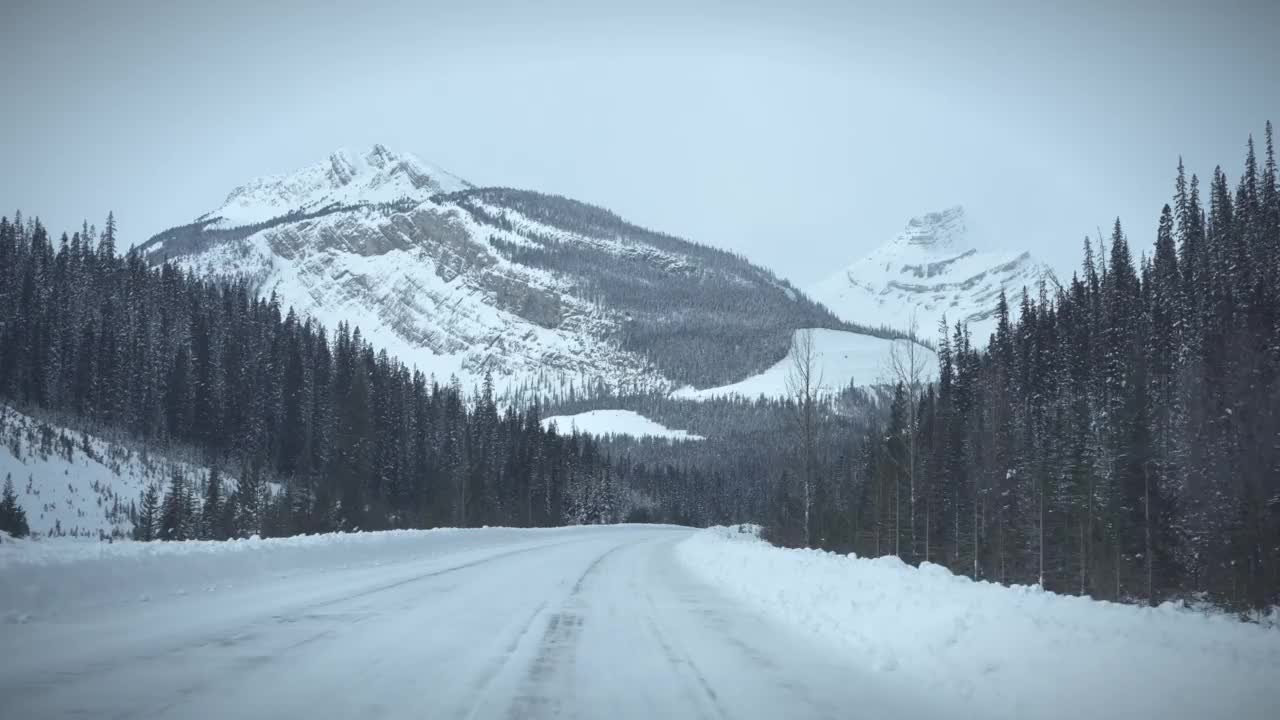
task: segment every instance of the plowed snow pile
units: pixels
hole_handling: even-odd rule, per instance
[[[1246,624],[1229,617],[1205,615],[1169,605],[1150,609],[1059,595],[1030,587],[1007,587],[953,575],[941,566],[927,564],[915,569],[894,558],[864,559],[819,551],[778,549],[737,528],[714,528],[691,537],[677,547],[678,556],[696,575],[763,613],[826,638],[871,670],[899,674],[897,680],[920,690],[967,698],[968,707],[956,707],[957,715],[1017,718],[1275,718],[1280,710],[1280,628]]]

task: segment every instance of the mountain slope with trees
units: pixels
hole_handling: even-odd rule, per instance
[[[183,447],[218,476],[237,478],[227,485],[175,472],[162,487],[151,486],[128,512],[141,539],[211,538],[379,528],[494,525],[537,526],[618,521],[640,508],[648,518],[704,523],[702,475],[670,466],[647,477],[622,476],[592,438],[543,429],[538,406],[498,408],[491,382],[472,398],[456,383],[443,385],[372,347],[357,330],[340,323],[335,333],[283,310],[274,298],[259,299],[244,282],[199,279],[168,264],[153,269],[137,251],[119,256],[112,217],[101,234],[87,228],[54,243],[40,222],[0,219],[0,398],[14,407],[69,417],[89,429],[105,429],[155,449]]]
[[[939,383],[915,391],[899,383],[887,420],[867,438],[857,480],[844,486],[856,510],[838,533],[825,535],[820,544],[868,555],[896,554],[910,562],[931,561],[972,577],[1125,601],[1158,602],[1167,598],[1197,598],[1240,610],[1280,604],[1280,205],[1272,128],[1268,122],[1262,162],[1249,139],[1242,176],[1232,190],[1225,172],[1215,167],[1203,201],[1199,179],[1179,166],[1172,202],[1159,213],[1153,249],[1136,257],[1119,219],[1101,248],[1086,238],[1082,268],[1062,288],[1033,287],[1012,300],[1022,312],[1014,322],[1009,299],[1000,298],[995,332],[985,350],[979,350],[963,324],[939,328]]]

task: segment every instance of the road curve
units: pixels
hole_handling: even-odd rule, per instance
[[[513,542],[372,568],[355,568],[322,576],[279,577],[218,599],[175,597],[79,619],[0,627],[5,666],[0,672],[0,716],[18,718],[549,718],[766,718],[937,717],[949,714],[804,636],[759,617],[692,578],[674,557],[673,548],[689,531],[667,528],[623,526],[593,529],[534,542]]]

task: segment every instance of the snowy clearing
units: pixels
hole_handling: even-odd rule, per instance
[[[781,550],[737,529],[717,528],[699,533],[677,547],[677,554],[693,574],[753,608],[840,647],[862,667],[905,682],[917,692],[969,698],[963,706],[950,709],[948,714],[1017,718],[1273,718],[1280,703],[1280,629],[1245,624],[1223,616],[1208,616],[1170,606],[1141,608],[1053,594],[1026,587],[1006,587],[956,576],[940,566],[927,564],[916,570],[894,558],[862,559],[813,550]]]
[[[812,329],[814,349],[817,357],[823,392],[835,392],[853,383],[864,386],[891,381],[890,357],[894,345],[905,351],[909,340],[887,340],[854,332],[826,329]],[[717,397],[736,396],[751,400],[762,396],[778,398],[788,396],[787,377],[792,371],[793,361],[790,351],[785,358],[763,372],[730,385],[699,390],[687,386],[676,391],[671,395],[677,398],[699,400]],[[926,347],[917,345],[916,350],[924,358],[920,361],[925,369],[924,381],[936,375],[936,355]]]
[[[101,536],[128,534],[134,528],[128,513],[130,505],[136,502],[148,484],[166,485],[176,470],[200,487],[208,476],[208,469],[152,453],[139,453],[130,447],[44,422],[0,404],[0,484],[8,477],[12,478],[19,504],[25,511],[32,533],[40,536],[61,535],[97,540]],[[224,476],[225,482],[234,483],[235,479]]]
[[[580,432],[599,436],[626,435],[634,437],[654,437],[675,440],[703,440],[702,436],[689,433],[684,430],[672,429],[630,410],[607,409],[589,411],[571,415],[563,415],[544,418],[542,422],[544,429],[554,424],[561,433],[568,433],[575,429]]]
[[[289,718],[519,718],[556,716],[590,718],[848,718],[852,708],[867,717],[933,718],[954,715],[944,704],[868,671],[782,623],[770,621],[695,578],[676,560],[675,549],[692,531],[665,526],[608,526],[539,530],[485,529],[360,534],[231,543],[138,544],[13,543],[0,566],[0,608],[7,609],[8,622],[0,625],[0,692],[6,717]]]

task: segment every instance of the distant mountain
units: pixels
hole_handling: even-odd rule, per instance
[[[1054,287],[1057,282],[1050,268],[1024,251],[980,250],[969,229],[964,209],[959,206],[913,218],[898,236],[859,261],[809,288],[809,295],[849,323],[907,329],[914,313],[918,335],[929,340],[937,337],[939,320],[945,315],[949,326],[961,321],[969,325],[975,343],[985,344],[995,326],[994,315],[1001,289],[1008,293],[1011,310],[1016,314],[1019,296],[1024,285],[1034,293],[1042,279]]]
[[[258,179],[234,190],[219,207],[190,223],[158,234],[139,248],[152,264],[170,260],[201,275],[248,277],[263,296],[274,293],[282,304],[333,327],[341,321],[360,327],[364,338],[443,380],[456,373],[465,383],[478,381],[487,370],[501,386],[555,391],[604,384],[623,392],[726,385],[763,371],[785,357],[793,332],[801,326],[858,331],[766,270],[735,254],[632,225],[606,210],[558,196],[503,188],[480,188],[416,158],[378,145],[362,155],[339,150],[324,162],[288,175]]]

